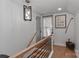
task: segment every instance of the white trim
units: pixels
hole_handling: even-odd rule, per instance
[[[63,46],[67,46],[64,44],[58,43],[54,43],[54,45]]]
[[[77,49],[75,49],[76,57],[79,58],[79,50]]]
[[[49,55],[48,58],[52,58],[53,52],[54,54],[53,48],[52,46],[52,50]]]
[[[52,58],[53,52],[55,51],[52,50],[48,57],[48,58]]]

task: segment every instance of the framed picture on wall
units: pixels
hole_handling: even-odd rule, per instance
[[[32,19],[32,10],[31,6],[29,6],[23,5],[23,10],[24,8],[23,12],[24,10],[24,20],[27,21],[31,21]]]
[[[55,18],[55,28],[66,28],[66,15],[56,15]]]

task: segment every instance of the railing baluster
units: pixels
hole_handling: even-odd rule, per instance
[[[33,58],[37,57],[38,54],[41,52],[42,49],[46,46],[47,43],[43,45],[43,47],[42,48],[40,48],[40,51],[37,52],[36,55]],[[38,50],[39,50],[39,49]]]
[[[35,47],[38,48],[36,50],[32,52],[32,54],[28,56],[28,58],[35,53],[42,47],[43,47],[42,43],[39,47]],[[45,43],[47,42],[43,43],[43,44],[47,44]]]
[[[43,51],[39,54],[37,58],[41,57],[40,56],[40,54],[41,56],[47,47],[47,45],[45,45],[45,48],[44,46]],[[47,43],[48,43],[48,42],[47,41]]]
[[[46,48],[49,46],[46,46],[43,51],[44,52],[40,54],[39,57],[41,57],[42,59],[42,57],[46,52]]]

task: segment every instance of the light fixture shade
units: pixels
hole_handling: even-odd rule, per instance
[[[30,1],[29,0],[25,0],[26,3],[30,3]]]
[[[58,8],[59,11],[63,10],[61,9],[63,8]]]
[[[32,7],[30,6],[23,5],[25,6],[23,6],[24,10],[24,20],[27,21],[31,21],[32,19]]]

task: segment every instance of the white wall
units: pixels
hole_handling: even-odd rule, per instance
[[[57,38],[53,41],[56,42],[53,44],[58,45],[66,46],[65,45],[65,43],[68,39],[69,37],[73,43],[74,41],[74,18],[72,21],[66,34],[65,33],[66,28],[63,29],[59,28],[60,29],[56,28],[55,27],[55,16],[57,15],[61,15],[66,14],[66,26],[68,26],[69,21],[71,18],[72,16],[73,18],[73,15],[68,13],[61,13],[57,14],[54,14],[53,17],[53,31],[56,37]]]
[[[76,55],[79,59],[79,11],[75,16],[75,40],[76,38],[75,42],[76,48],[75,50],[76,54]]]
[[[75,42],[76,46],[76,50],[78,50],[79,52],[79,13],[77,13],[75,19],[75,40],[76,38]]]
[[[5,54],[12,55],[16,53],[17,52],[18,52],[26,47],[33,35],[36,31],[36,21],[35,16],[36,18],[36,13],[33,12],[32,19],[32,21],[24,21],[23,16],[23,4],[25,3],[21,2],[24,0],[0,0],[0,54]]]

